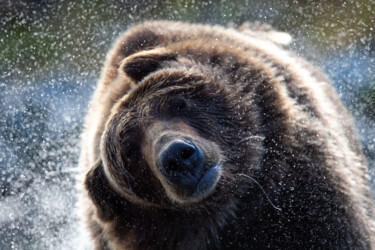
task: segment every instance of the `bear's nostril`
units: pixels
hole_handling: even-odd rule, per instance
[[[161,152],[159,160],[163,169],[162,172],[170,176],[182,174],[183,175],[187,175],[192,174],[197,177],[202,171],[202,167],[204,159],[202,151],[192,143],[178,140],[172,142]]]
[[[190,158],[195,152],[195,148],[193,147],[186,147],[188,148],[183,148],[181,151],[180,155],[183,160],[186,160]]]

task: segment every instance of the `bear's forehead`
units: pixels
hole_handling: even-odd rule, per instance
[[[146,107],[147,106],[161,105],[168,101],[177,97],[186,97],[187,100],[195,97],[200,97],[202,98],[211,93],[206,90],[209,84],[211,89],[214,87],[212,81],[202,74],[192,74],[191,72],[182,70],[164,70],[152,74],[139,83],[121,100],[120,106],[124,108]]]

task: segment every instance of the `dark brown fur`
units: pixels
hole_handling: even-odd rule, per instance
[[[251,29],[251,25],[243,26],[240,33],[234,30],[217,27],[167,22],[149,22],[131,29],[120,38],[110,53],[97,88],[87,120],[80,163],[85,176],[85,189],[82,200],[89,227],[98,249],[261,249],[265,248],[294,249],[314,248],[323,249],[374,249],[374,231],[373,210],[366,174],[366,162],[362,154],[351,118],[323,74],[312,66],[282,49],[275,38],[278,33],[271,30]],[[222,172],[215,188],[200,197],[192,198],[174,189],[160,174],[157,163],[158,142],[172,139],[187,138],[201,147],[208,162],[220,161]]]

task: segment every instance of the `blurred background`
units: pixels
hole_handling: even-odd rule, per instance
[[[340,96],[355,118],[365,153],[369,162],[371,183],[374,191],[375,162],[375,1],[358,0],[354,1],[327,0],[323,1],[293,0],[286,1],[248,0],[209,1],[187,0],[146,1],[130,0],[79,0],[75,1],[39,0],[0,0],[0,249],[86,249],[90,247],[84,234],[80,231],[75,213],[76,192],[74,179],[79,153],[80,135],[84,116],[107,52],[116,38],[130,26],[146,20],[177,20],[224,25],[231,23],[238,25],[246,21],[268,23],[276,29],[291,33],[295,39],[289,48],[324,70],[331,79]]]

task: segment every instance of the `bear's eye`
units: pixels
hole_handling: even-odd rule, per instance
[[[174,116],[183,114],[187,112],[188,110],[188,105],[186,101],[187,100],[181,99],[183,98],[179,98],[171,101],[168,106],[169,106],[169,110],[170,114]]]
[[[129,166],[133,165],[139,160],[140,148],[138,144],[136,143],[127,143],[122,145],[121,155],[124,162]]]

